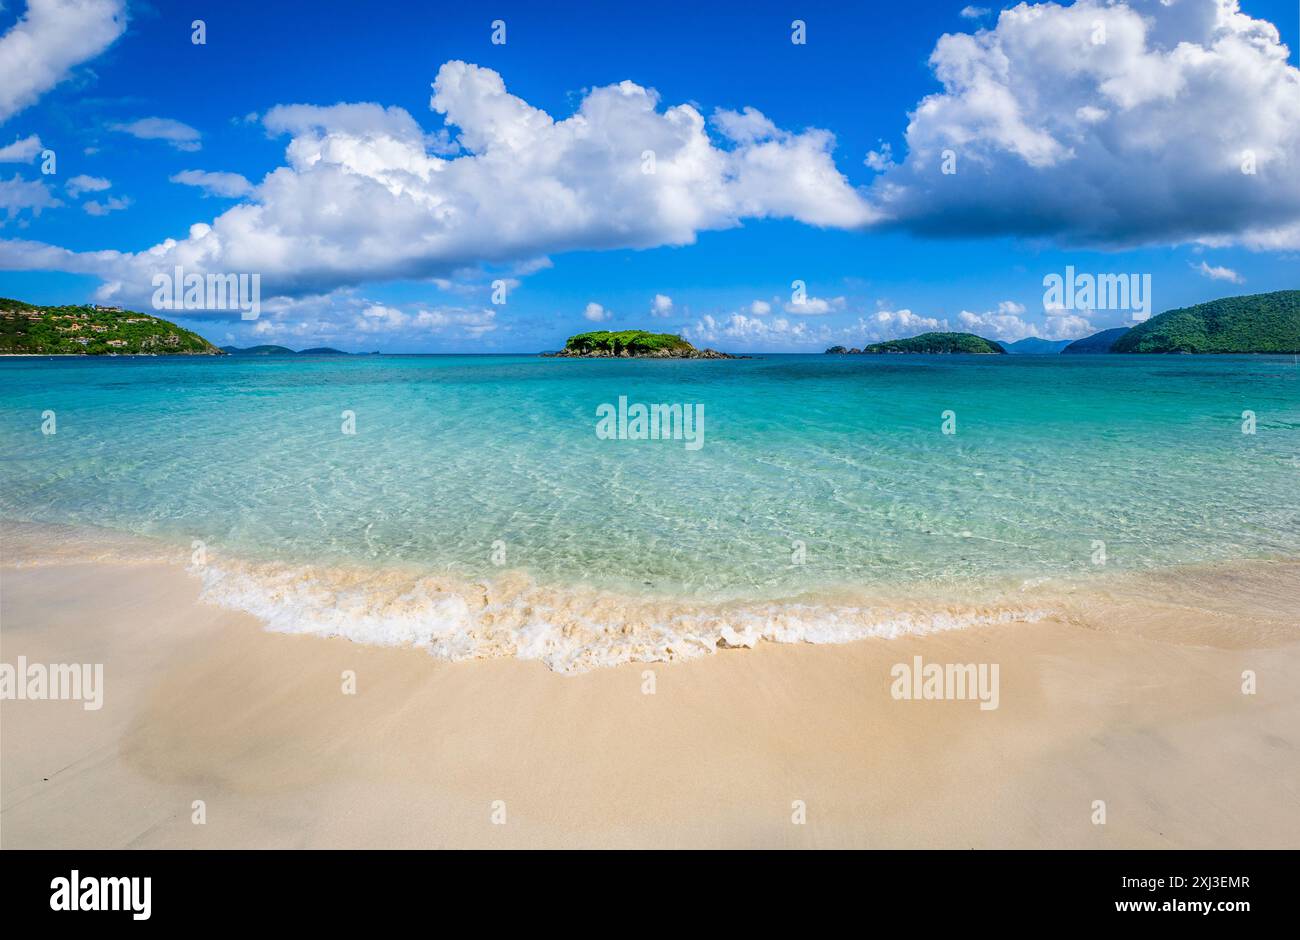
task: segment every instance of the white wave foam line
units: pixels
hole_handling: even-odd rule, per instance
[[[760,642],[834,644],[872,637],[888,638],[927,634],[984,625],[1040,621],[1051,611],[987,607],[906,610],[887,607],[782,603],[707,606],[623,596],[588,588],[541,588],[519,572],[488,582],[455,584],[447,578],[236,563],[211,565],[190,571],[203,577],[202,600],[253,614],[275,632],[339,637],[370,645],[417,647],[445,660],[511,657],[539,661],[560,673],[578,673],[619,663],[685,660],[714,653],[725,647],[754,647]]]

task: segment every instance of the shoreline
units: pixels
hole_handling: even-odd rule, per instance
[[[1268,612],[1299,609],[1300,580],[1252,579],[1239,570],[1180,607],[1147,607],[1130,597],[1095,598],[1093,615],[829,644],[769,643],[673,663],[625,663],[570,676],[515,657],[449,663],[413,650],[266,631],[255,617],[200,602],[200,583],[178,566],[149,558],[130,563],[65,559],[19,568],[8,550],[0,578],[0,659],[104,664],[104,708],[86,712],[78,702],[5,701],[0,712],[0,843],[5,847],[1093,847],[1299,847],[1300,776],[1300,624]],[[902,701],[891,696],[891,670],[920,656],[927,663],[997,663],[1001,687],[996,710],[968,700]],[[1255,695],[1240,691],[1245,669],[1259,677]],[[1107,803],[1106,825],[1091,822],[1095,799]],[[204,801],[206,824],[192,823],[194,800]],[[794,801],[803,801],[807,823],[792,824]],[[355,673],[356,695],[342,692],[344,672]],[[497,800],[505,803],[506,824],[491,822]]]
[[[344,639],[366,645],[419,650],[437,659],[456,662],[506,658],[542,662],[553,671],[571,675],[626,663],[677,663],[729,649],[791,644],[836,646],[869,638],[891,639],[1053,619],[1104,632],[1117,617],[1135,614],[1146,627],[1188,641],[1197,636],[1208,645],[1300,639],[1300,620],[1282,597],[1270,597],[1273,584],[1293,586],[1288,595],[1300,610],[1300,559],[1238,559],[1151,569],[1087,569],[1048,576],[1008,576],[971,582],[815,583],[748,596],[693,596],[666,590],[541,581],[522,569],[504,568],[481,574],[454,574],[407,562],[309,564],[242,557],[205,545],[201,561],[173,538],[130,534],[98,526],[39,523],[0,519],[0,571],[86,563],[172,566],[196,586],[199,603],[254,617],[268,632]],[[1224,616],[1242,620],[1234,635],[1217,630]],[[1201,614],[1203,623],[1179,625],[1180,615],[1189,608]],[[1240,610],[1220,602],[1225,591],[1239,599]]]
[[[227,353],[100,353],[93,354],[87,353],[4,353],[0,352],[0,358],[31,358],[74,359],[129,358],[193,358],[197,357],[218,358],[231,355]]]

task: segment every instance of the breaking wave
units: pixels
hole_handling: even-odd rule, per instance
[[[684,601],[647,596],[631,596],[584,586],[544,587],[522,572],[508,572],[492,580],[470,581],[391,570],[328,568],[224,560],[192,571],[202,577],[204,601],[257,616],[273,631],[345,638],[363,644],[416,647],[446,661],[507,657],[540,661],[556,672],[575,673],[626,662],[663,662],[696,658],[730,647],[754,647],[760,642],[831,644],[876,637],[928,634],[974,626],[1039,621],[1051,612],[1030,606],[964,605],[916,601],[888,604],[869,598],[830,601],[801,598],[760,603]]]

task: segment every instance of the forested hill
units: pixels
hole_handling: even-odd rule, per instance
[[[223,355],[222,351],[197,334],[154,316],[118,308],[89,305],[42,306],[0,297],[0,355],[104,355],[119,354],[172,355]]]
[[[1116,341],[1110,351],[1116,353],[1300,353],[1300,291],[1291,290],[1226,298],[1185,308],[1170,310],[1135,326]]]
[[[970,333],[958,332],[929,332],[908,338],[891,340],[866,346],[862,349],[863,353],[871,354],[894,353],[951,354],[955,353],[974,354],[1005,354],[1004,348],[999,344]]]

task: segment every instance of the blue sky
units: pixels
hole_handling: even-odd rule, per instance
[[[43,303],[96,301],[149,310],[155,270],[261,274],[262,310],[255,321],[222,311],[166,315],[218,342],[437,352],[550,350],[581,329],[649,326],[730,351],[811,350],[948,327],[1003,339],[1072,337],[1133,321],[1126,309],[1044,310],[1044,275],[1076,271],[1151,275],[1154,312],[1229,294],[1295,288],[1300,244],[1300,10],[1292,3],[1203,0],[1001,7],[991,4],[745,4],[728,13],[704,4],[409,4],[127,3],[97,0],[3,0],[0,29],[0,139],[0,294]],[[586,107],[580,128],[539,126],[538,111],[561,123]],[[628,171],[653,141],[656,173]],[[806,23],[806,44],[791,43],[793,19]],[[492,303],[492,281],[506,282],[506,303]],[[204,20],[206,43],[192,43],[193,20]],[[505,44],[491,42],[495,19],[506,22]],[[1238,164],[1247,149],[1259,165],[1247,175]],[[41,173],[46,151],[56,155],[55,173]]]

